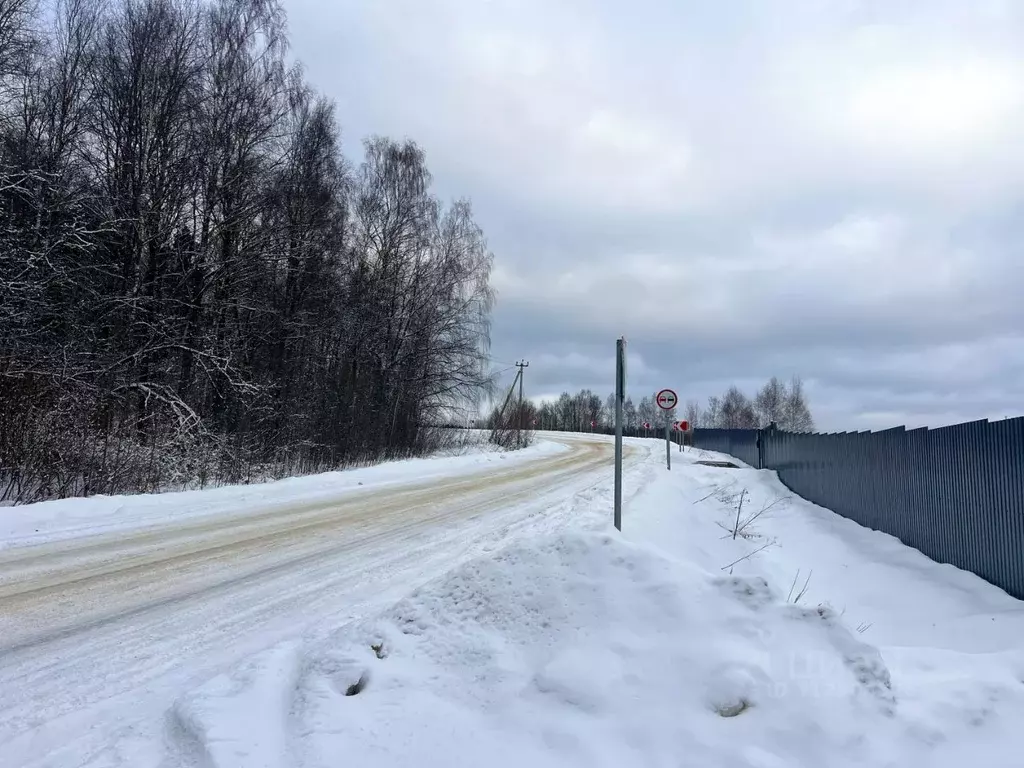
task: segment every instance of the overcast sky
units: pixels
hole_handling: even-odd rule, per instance
[[[442,196],[469,196],[496,256],[493,352],[496,361],[530,360],[526,388],[535,397],[588,387],[605,395],[613,389],[615,338],[625,335],[630,353],[629,392],[636,398],[664,386],[701,401],[735,383],[750,391],[770,376],[802,375],[819,428],[832,430],[929,425],[1024,414],[1024,3],[1011,0],[734,0],[727,2],[659,0],[286,0],[294,52],[317,87],[335,100],[350,156],[357,159],[361,137],[371,133],[413,138],[422,145]]]

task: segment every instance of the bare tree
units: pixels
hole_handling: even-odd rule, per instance
[[[639,419],[637,409],[633,402],[632,398],[628,397],[624,400],[623,408],[624,422],[627,429],[633,430],[639,428]]]
[[[700,416],[700,426],[733,429],[749,429],[766,426],[774,422],[781,429],[792,431],[813,431],[814,425],[801,380],[795,376],[787,386],[773,376],[757,393],[752,401],[734,385],[722,396],[709,396],[707,408]]]
[[[11,76],[24,74],[26,70],[32,66],[33,52],[38,41],[30,30],[38,12],[38,0],[0,0],[0,82],[9,86],[14,84],[7,82]]]
[[[788,393],[785,385],[780,382],[774,375],[755,396],[754,405],[760,426],[766,426],[771,423],[782,424],[786,416]]]
[[[654,403],[653,396],[644,396],[641,400],[637,408],[637,413],[638,419],[641,424],[648,423],[653,426],[656,422],[657,418],[657,407]]]
[[[21,501],[83,493],[140,490],[332,467],[347,461],[428,451],[437,432],[423,428],[474,406],[493,389],[487,358],[493,293],[489,281],[493,258],[467,200],[443,207],[432,193],[424,152],[414,143],[371,137],[355,173],[342,155],[333,106],[304,82],[300,67],[286,64],[285,18],[279,0],[115,0],[106,6],[86,0],[60,0],[55,13],[43,13],[28,0],[0,0],[0,291],[0,498]]]
[[[814,428],[814,422],[807,404],[802,381],[799,377],[794,376],[790,383],[785,400],[783,409],[785,416],[783,423],[785,429],[795,432],[811,432]]]
[[[709,396],[708,403],[703,415],[703,421],[702,425],[711,428],[721,428],[721,398],[717,396]]]
[[[719,415],[719,422],[723,428],[732,429],[751,429],[757,427],[757,419],[752,402],[736,387],[732,385],[722,398]]]
[[[702,414],[700,406],[696,400],[688,400],[685,407],[685,414],[684,418],[689,424],[691,429],[698,426],[702,426],[701,422]]]

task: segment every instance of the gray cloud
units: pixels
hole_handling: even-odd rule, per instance
[[[629,338],[632,392],[643,394],[665,385],[699,400],[734,383],[751,389],[772,374],[804,377],[820,425],[831,430],[934,423],[1017,414],[1024,380],[1024,146],[1017,137],[1024,118],[1024,5],[1006,0],[907,0],[900,2],[683,3],[655,0],[630,4],[576,0],[496,0],[490,3],[290,0],[293,47],[315,83],[336,100],[349,147],[370,132],[414,137],[424,146],[443,196],[470,195],[497,257],[495,279],[499,294],[493,331],[495,360],[531,359],[528,388],[537,396],[586,387],[610,391],[615,337]]]

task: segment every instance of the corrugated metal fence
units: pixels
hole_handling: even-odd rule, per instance
[[[754,467],[777,470],[780,480],[797,494],[865,526],[888,533],[936,560],[971,571],[1024,600],[1024,417],[994,422],[983,420],[934,429],[900,427],[879,432],[799,434],[770,429],[760,430],[695,429],[694,446],[730,454]]]
[[[756,468],[760,468],[758,441],[759,431],[750,429],[708,429],[698,428],[694,430],[693,441],[694,446],[731,455]]]

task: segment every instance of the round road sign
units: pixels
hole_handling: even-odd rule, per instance
[[[656,400],[657,405],[664,410],[670,410],[677,406],[678,400],[677,394],[672,389],[664,389],[657,393]]]

